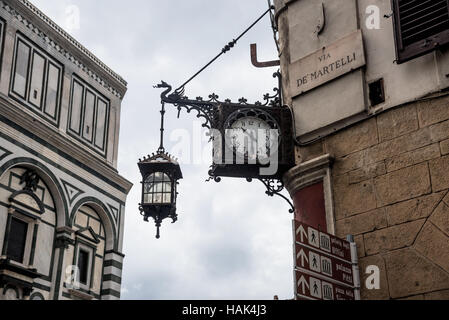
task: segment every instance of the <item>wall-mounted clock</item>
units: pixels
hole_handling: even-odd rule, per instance
[[[225,132],[225,142],[228,149],[234,151],[230,155],[244,161],[256,163],[266,163],[273,151],[278,147],[280,138],[279,129],[279,125],[275,119],[268,113],[260,109],[246,108],[244,109],[239,109],[230,115],[227,119],[224,126]]]
[[[294,166],[294,147],[292,129],[292,118],[290,110],[286,107],[282,108],[278,107],[250,106],[231,104],[222,104],[219,108],[218,116],[212,127],[219,132],[218,136],[214,136],[214,161],[210,175],[214,176],[250,178],[281,178],[285,171]],[[275,163],[278,169],[270,175],[261,174],[261,168],[268,168]]]

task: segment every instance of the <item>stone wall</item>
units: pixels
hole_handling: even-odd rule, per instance
[[[335,157],[332,173],[332,184],[337,236],[342,237],[353,233],[358,246],[362,286],[362,299],[449,299],[449,97],[440,97],[395,108],[331,136],[318,144],[299,150],[303,161],[320,153],[327,153]],[[368,290],[363,287],[367,276],[364,272],[368,265],[377,265],[381,272],[381,290]]]

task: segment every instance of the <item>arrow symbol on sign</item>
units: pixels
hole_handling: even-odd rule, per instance
[[[301,286],[302,286],[302,293],[305,294],[306,292],[305,293],[305,288],[309,289],[310,288],[309,285],[304,277],[305,276],[301,276],[300,280],[298,282],[298,287]]]
[[[308,235],[302,225],[300,225],[298,229],[296,231],[296,235],[300,234],[301,238],[301,242],[304,242],[304,236],[305,236],[307,240],[308,236]]]
[[[303,268],[305,265],[304,261],[305,259],[308,264],[308,258],[307,256],[302,249],[301,249],[299,253],[297,254],[297,258],[301,258],[301,264]]]

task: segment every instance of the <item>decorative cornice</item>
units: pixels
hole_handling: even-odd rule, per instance
[[[127,82],[120,76],[107,66],[93,54],[83,46],[36,7],[27,0],[13,0],[11,5],[11,0],[0,0],[0,8],[5,10],[38,36],[46,43],[81,69],[86,72],[89,76],[100,84],[113,94],[119,98],[122,99],[126,91]],[[61,38],[78,50],[80,54],[89,59],[97,67],[116,82],[119,88],[114,88],[106,81],[79,59],[52,39],[44,32],[42,30],[26,19],[22,13],[17,10],[22,8],[28,10],[30,14],[40,19],[41,22],[45,24],[45,26],[57,34]],[[16,10],[10,6],[17,6]]]
[[[284,175],[283,180],[286,188],[289,192],[292,197],[294,196],[297,191],[303,188],[308,185],[312,184],[322,179],[326,175],[326,171],[330,169],[334,161],[333,157],[328,154],[319,157],[306,162],[300,164],[290,170]]]
[[[72,245],[76,242],[72,239],[72,234],[76,232],[75,231],[69,227],[65,226],[56,229],[57,235],[56,234],[55,244],[55,248],[62,248],[66,249],[70,246],[68,245]]]
[[[121,257],[121,258],[125,258],[125,254],[122,253],[114,250],[107,250],[109,251],[105,251],[105,256],[109,254],[117,255]]]
[[[69,245],[74,245],[75,241],[72,239],[66,236],[60,236],[55,239],[55,248],[64,249],[68,249]]]
[[[75,232],[76,236],[80,236],[88,240],[97,244],[100,243],[100,240],[98,236],[91,227],[86,227]],[[84,234],[85,231],[88,231],[90,234],[91,238]]]
[[[101,159],[94,154],[86,151],[76,144],[68,140],[66,136],[58,133],[57,129],[40,122],[33,121],[33,117],[24,112],[17,112],[19,104],[17,104],[6,96],[0,93],[0,118],[4,117],[9,120],[14,124],[13,126],[17,131],[20,128],[28,128],[27,131],[36,136],[45,138],[47,144],[46,147],[54,146],[53,150],[67,154],[72,154],[76,155],[76,160],[78,160],[82,163],[88,163],[93,170],[103,177],[107,178],[118,185],[123,187],[127,194],[133,185],[133,184],[119,175],[115,168],[113,168],[105,163],[104,159]],[[6,122],[7,125],[11,126],[10,122]]]
[[[21,276],[28,278],[27,280],[32,283],[33,279],[38,278],[43,276],[37,272],[37,269],[31,267],[27,267],[15,262],[4,256],[3,255],[0,259],[0,274],[14,277],[14,274],[18,274]],[[23,280],[25,279],[21,279],[19,280]]]
[[[76,231],[71,228],[67,226],[62,226],[64,227],[58,227],[56,230],[57,233],[59,234],[64,233],[70,235],[74,233],[76,233],[74,232]]]
[[[90,294],[88,294],[83,292],[79,290],[71,289],[69,289],[69,294],[74,297],[79,298],[83,300],[92,300],[95,298]]]

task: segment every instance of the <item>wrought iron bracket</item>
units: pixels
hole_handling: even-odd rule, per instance
[[[253,104],[248,103],[248,100],[244,98],[239,99],[237,103],[233,102],[229,99],[223,101],[219,101],[219,96],[214,93],[210,94],[207,100],[201,97],[197,97],[195,100],[191,99],[184,95],[185,91],[184,86],[172,92],[172,86],[163,81],[153,88],[166,88],[161,94],[161,102],[173,105],[178,109],[178,119],[182,110],[188,111],[186,112],[190,114],[193,110],[197,112],[196,117],[203,120],[205,122],[201,125],[206,128],[211,129],[218,111],[219,105],[225,104],[237,107],[248,106],[261,107],[265,106],[282,107],[281,73],[278,71],[273,74],[273,78],[278,78],[278,87],[273,89],[274,94],[270,94],[268,93],[263,96],[263,102],[258,101]]]
[[[185,96],[184,95],[184,89],[176,91],[170,94],[169,94],[172,90],[172,86],[163,81],[154,87],[157,88],[166,88],[166,90],[161,93],[161,102],[174,105],[178,110],[178,119],[180,116],[180,114],[183,108],[187,113],[191,113],[194,109],[197,113],[197,118],[202,118],[204,121],[203,126],[210,129],[211,127],[214,116],[217,110],[218,103],[217,102],[218,96],[214,95],[210,95],[210,100],[205,100],[199,96],[196,100],[192,100]]]
[[[172,92],[172,86],[163,81],[153,88],[166,88],[161,94],[161,99],[162,103],[174,105],[178,110],[178,119],[182,110],[186,111],[190,114],[193,110],[197,112],[196,117],[203,120],[203,127],[210,129],[215,125],[219,109],[219,106],[224,104],[238,108],[247,106],[252,107],[283,107],[282,100],[282,77],[279,70],[273,74],[273,77],[278,79],[278,87],[273,89],[274,94],[267,93],[263,97],[263,102],[258,101],[253,104],[249,104],[247,99],[243,98],[239,99],[237,103],[233,103],[229,98],[223,101],[219,101],[219,96],[214,93],[210,95],[208,101],[199,96],[194,100],[190,99],[184,95],[185,91],[184,86]],[[288,202],[290,206],[289,212],[294,213],[294,207],[291,201],[280,193],[286,188],[281,180],[273,179],[258,179],[264,184],[267,189],[266,194],[271,197],[278,196],[282,198]],[[221,178],[212,174],[213,170],[209,171],[210,178],[206,182],[213,180],[216,182],[221,182]],[[247,179],[249,183],[253,179]]]
[[[276,179],[256,179],[263,183],[267,190],[265,194],[271,197],[278,196],[284,199],[289,205],[290,206],[289,213],[294,213],[295,209],[293,204],[287,197],[282,194],[285,188],[285,186],[282,180]],[[209,173],[210,177],[205,182],[209,182],[213,180],[217,183],[221,182],[222,178],[218,176],[213,176],[212,173],[212,169]],[[247,182],[252,182],[254,179],[249,178],[245,180],[249,181]]]
[[[294,206],[290,200],[285,196],[281,193],[285,188],[285,186],[282,180],[274,179],[257,179],[264,184],[267,189],[266,194],[271,197],[278,196],[282,198],[286,201],[287,201],[290,207],[289,212],[292,213],[295,211]],[[252,182],[252,179],[247,179],[248,182]]]

